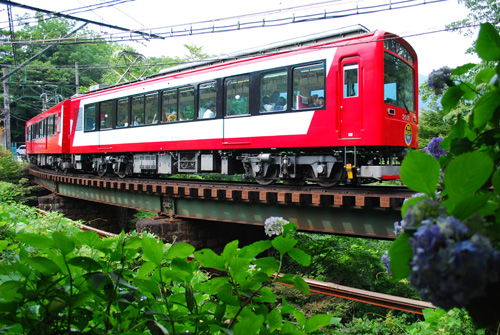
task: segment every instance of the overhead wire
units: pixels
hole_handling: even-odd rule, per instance
[[[400,9],[441,2],[450,0],[391,0],[386,3],[366,6],[357,6],[352,8],[330,11],[326,10],[310,14],[296,15],[271,19],[262,19],[246,22],[238,21],[233,23],[215,26],[214,22],[220,22],[243,17],[250,17],[258,15],[268,15],[276,12],[276,10],[265,11],[261,12],[223,18],[219,19],[172,25],[164,27],[150,29],[155,32],[151,37],[158,36],[164,39],[175,37],[180,37],[236,31],[241,30],[259,28],[284,26],[290,24],[319,21],[321,20],[341,18],[363,14],[372,14],[394,9]],[[81,35],[75,38],[70,38],[61,41],[61,44],[78,44],[97,43],[143,41],[144,35],[140,37],[121,33],[114,33],[98,39],[94,36],[85,36]],[[11,41],[14,43],[25,45],[40,44],[44,44],[61,39],[57,38],[46,38],[42,40],[25,40]],[[302,5],[281,10],[282,12],[294,9],[298,7],[313,6],[318,4]],[[199,26],[197,25],[211,23],[212,25]],[[170,27],[170,31],[160,31],[165,29]],[[337,1],[328,1],[324,3],[339,2]]]

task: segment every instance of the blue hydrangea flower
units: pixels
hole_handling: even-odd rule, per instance
[[[453,217],[439,217],[435,221],[427,220],[419,227],[414,235],[409,239],[413,252],[413,257],[409,263],[411,270],[409,277],[411,285],[418,290],[422,298],[430,301],[437,306],[446,309],[454,307],[465,307],[472,299],[484,295],[486,284],[496,282],[500,279],[500,253],[492,247],[490,241],[479,233],[469,236],[469,230],[461,221]]]
[[[264,226],[266,235],[270,237],[274,235],[278,235],[282,234],[284,230],[283,227],[290,222],[286,220],[281,217],[270,217],[265,221]]]
[[[390,275],[392,275],[390,268],[390,262],[389,251],[387,251],[382,255],[381,260],[385,267],[386,268],[386,272]]]
[[[403,218],[404,224],[403,228],[406,227],[412,227],[417,228],[422,222],[422,221],[429,218],[446,217],[446,208],[441,206],[439,202],[425,198],[420,201],[415,204],[416,205],[409,206]]]
[[[428,80],[428,86],[433,90],[436,95],[438,95],[442,94],[442,91],[445,87],[446,83],[450,78],[452,73],[451,68],[450,68],[446,66],[437,70],[433,70],[429,75]]]
[[[446,155],[447,151],[448,150],[441,149],[440,144],[443,140],[443,138],[439,137],[434,137],[429,143],[426,149],[426,152],[430,154],[436,158],[437,160],[441,156]]]

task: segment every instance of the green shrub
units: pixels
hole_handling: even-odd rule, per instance
[[[0,149],[0,181],[16,183],[22,178],[23,174],[23,170],[26,166],[26,163],[20,162],[14,160],[12,154],[8,151],[4,149]]]

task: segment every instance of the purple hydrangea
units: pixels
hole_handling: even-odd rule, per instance
[[[445,155],[448,152],[440,147],[440,143],[444,140],[440,137],[434,137],[429,143],[426,149],[426,152],[430,154],[436,158],[437,160],[441,156]]]
[[[409,263],[411,270],[409,277],[411,285],[418,290],[422,298],[430,301],[437,306],[446,309],[454,307],[465,307],[472,299],[484,295],[486,284],[499,281],[500,267],[500,253],[492,247],[490,241],[479,233],[470,236],[468,228],[459,220],[453,217],[438,217],[435,221],[427,220],[419,227],[414,235],[409,239],[413,252],[413,257]]]
[[[442,90],[444,89],[446,84],[450,79],[452,72],[451,68],[445,66],[437,70],[433,70],[429,75],[428,80],[428,86],[433,90],[436,95],[438,95],[442,94]]]
[[[264,226],[266,235],[270,237],[274,235],[278,235],[282,234],[284,230],[284,226],[290,222],[286,220],[281,217],[270,217],[265,221]]]
[[[387,251],[382,255],[381,260],[385,267],[386,268],[386,272],[390,275],[392,275],[390,268],[390,262],[389,251]]]

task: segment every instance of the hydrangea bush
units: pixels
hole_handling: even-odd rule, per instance
[[[431,301],[434,305],[448,310],[454,307],[466,308],[478,327],[500,322],[500,168],[500,88],[499,83],[500,67],[483,69],[477,74],[473,83],[463,82],[460,77],[474,67],[472,63],[453,69],[445,68],[433,72],[429,78],[429,86],[438,93],[448,87],[441,100],[445,112],[454,109],[460,100],[473,102],[472,110],[467,119],[458,116],[449,136],[443,139],[439,138],[430,142],[426,152],[411,151],[404,159],[401,169],[402,183],[419,193],[404,203],[402,210],[402,221],[394,223],[397,237],[383,261],[396,280],[408,278],[412,286],[417,289],[423,299]],[[477,53],[485,62],[500,62],[500,36],[492,24],[482,24],[476,46]],[[487,85],[487,91],[480,95],[475,85]]]

